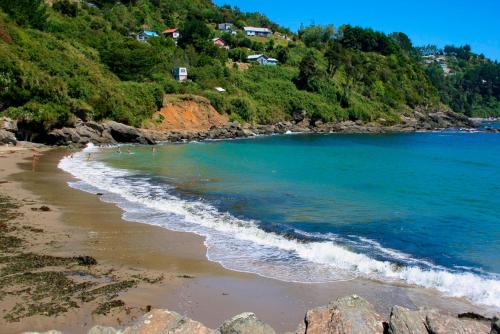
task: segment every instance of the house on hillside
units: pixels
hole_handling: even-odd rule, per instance
[[[221,23],[217,25],[219,31],[221,31],[231,33],[232,31],[232,24],[230,23]]]
[[[162,32],[163,36],[167,38],[171,38],[175,41],[177,42],[177,41],[180,36],[180,34],[177,28],[167,28]]]
[[[156,32],[152,31],[144,30],[139,33],[138,33],[136,37],[138,41],[143,42],[145,42],[147,39],[155,37],[159,37],[159,36]]]
[[[256,54],[258,55],[251,55],[247,57],[247,60],[252,63],[257,63],[261,65],[267,65],[274,66],[278,65],[278,60],[274,58],[271,58],[261,54]]]
[[[244,31],[246,36],[256,36],[269,37],[272,35],[272,31],[271,30],[267,28],[253,27],[244,27]]]
[[[219,38],[213,38],[212,40],[213,44],[221,48],[229,49],[229,47],[228,47],[226,42],[223,39]]]
[[[183,67],[177,67],[172,70],[172,73],[174,77],[177,81],[187,81],[188,77],[188,73],[187,68]]]

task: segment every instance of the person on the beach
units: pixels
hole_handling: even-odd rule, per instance
[[[37,155],[37,151],[34,147],[32,150],[32,171],[34,172],[36,168],[36,161],[40,160],[39,159],[39,156]]]
[[[128,148],[127,152],[129,153],[127,154],[132,154],[132,152],[130,148]]]
[[[87,158],[86,160],[89,161],[93,160],[92,159],[92,157],[91,153],[88,153]]]

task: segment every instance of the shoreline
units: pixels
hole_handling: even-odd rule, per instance
[[[71,231],[72,238],[55,249],[47,247],[46,251],[62,255],[88,254],[96,258],[99,263],[128,273],[139,270],[155,274],[162,273],[167,279],[159,285],[144,285],[124,292],[119,296],[128,305],[146,306],[150,305],[154,308],[167,308],[214,327],[235,314],[247,311],[254,311],[259,318],[270,324],[279,332],[293,330],[300,321],[307,310],[343,296],[351,294],[361,295],[373,303],[380,313],[387,314],[390,307],[397,304],[411,308],[423,306],[436,308],[449,313],[471,312],[489,314],[487,309],[473,305],[462,299],[436,296],[436,291],[399,284],[392,284],[359,279],[341,282],[318,284],[288,283],[251,274],[231,271],[207,259],[203,238],[189,233],[172,231],[149,225],[122,220],[123,212],[113,204],[102,202],[99,197],[68,187],[67,182],[73,178],[57,168],[58,160],[68,152],[59,149],[45,152],[39,162],[38,170],[33,174],[22,161],[31,155],[24,153],[13,158],[2,172],[2,178],[7,178],[13,182],[0,186],[0,192],[4,193],[7,185],[12,189],[22,185],[20,197],[31,196],[55,208],[51,220],[55,231]],[[64,315],[56,318],[43,317],[35,322],[23,320],[15,330],[46,330],[51,329],[70,330],[71,326]],[[88,320],[86,330],[94,324],[107,324],[120,327],[134,319],[134,314],[128,319],[122,318],[118,324],[114,314],[103,318]],[[81,309],[70,317],[85,319],[82,314],[90,311]],[[24,164],[22,172],[16,166],[19,163]]]

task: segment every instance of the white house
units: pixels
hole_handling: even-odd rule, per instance
[[[261,54],[256,54],[258,55],[251,55],[247,57],[247,60],[250,62],[259,63],[257,64],[263,65],[267,65],[274,66],[278,64],[278,60],[274,58],[271,58]]]
[[[188,78],[188,73],[187,68],[183,67],[177,67],[172,70],[172,73],[174,77],[177,81],[186,81]]]
[[[244,31],[247,36],[256,36],[269,37],[272,35],[272,31],[271,30],[267,28],[255,27],[244,27]]]

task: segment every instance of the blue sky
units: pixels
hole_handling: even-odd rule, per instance
[[[415,1],[393,0],[311,0],[307,1],[287,0],[246,1],[240,0],[214,0],[217,5],[227,4],[238,7],[244,11],[256,11],[261,12],[280,24],[296,31],[301,23],[308,25],[312,23],[319,24],[332,24],[337,27],[342,24],[350,24],[373,28],[387,33],[397,31],[404,32],[411,38],[415,45],[434,44],[442,47],[446,44],[453,44],[457,45],[470,44],[475,52],[482,53],[493,59],[500,60],[500,0],[421,0]]]

